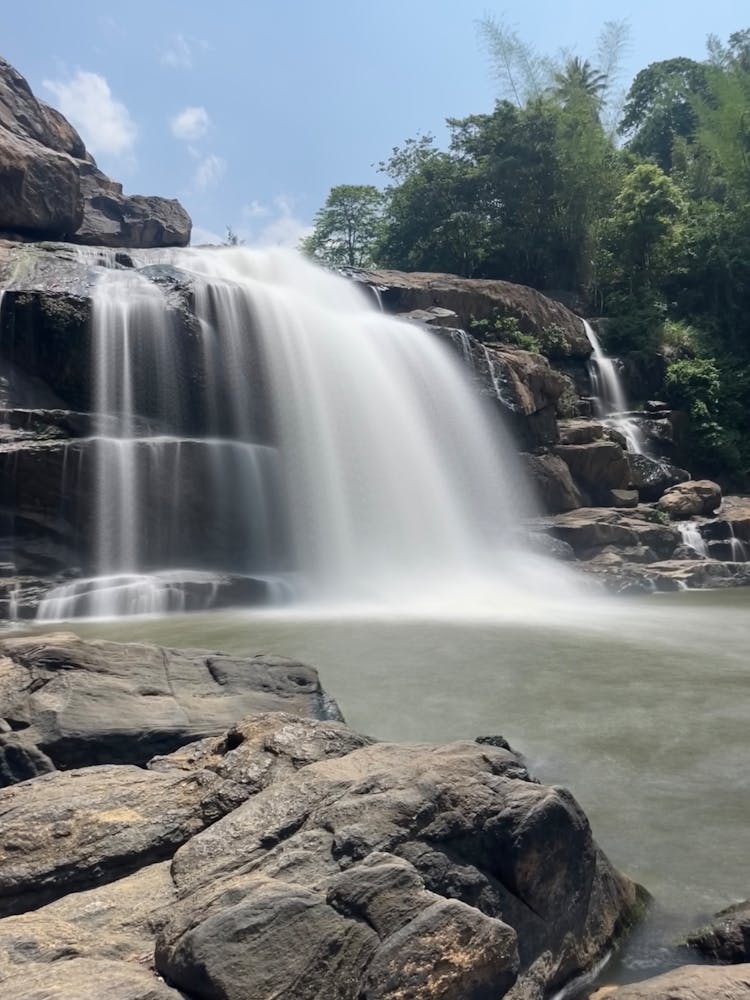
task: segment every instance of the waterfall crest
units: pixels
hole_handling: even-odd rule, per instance
[[[135,269],[109,268],[95,286],[92,372],[96,401],[94,574],[53,590],[39,611],[42,618],[153,612],[184,609],[186,588],[204,574],[230,574],[266,584],[269,600],[401,602],[443,593],[469,597],[478,586],[502,595],[571,586],[564,569],[524,551],[518,540],[519,518],[533,508],[511,445],[449,346],[420,327],[384,315],[364,289],[289,252],[210,248],[134,253]],[[174,303],[173,287],[189,287],[188,324]],[[210,606],[211,586],[202,591]]]

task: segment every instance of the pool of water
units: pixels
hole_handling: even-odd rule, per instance
[[[501,613],[380,614],[324,609],[274,613],[220,612],[154,619],[78,622],[61,627],[84,636],[200,647],[249,654],[269,651],[302,659],[318,668],[325,686],[339,701],[350,726],[384,740],[440,741],[502,733],[544,782],[568,786],[585,809],[597,839],[616,866],[644,885],[654,896],[653,912],[607,975],[612,980],[639,978],[674,961],[669,944],[718,908],[750,896],[747,862],[750,855],[750,589],[724,592],[690,592],[644,599],[588,600],[550,606],[547,610],[517,608]]]

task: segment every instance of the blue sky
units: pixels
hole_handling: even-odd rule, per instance
[[[750,9],[738,0],[629,0],[531,0],[494,4],[487,0],[244,0],[136,0],[109,6],[98,0],[29,0],[5,6],[2,54],[25,75],[36,94],[62,110],[75,122],[103,170],[124,183],[127,192],[179,197],[192,216],[198,238],[223,234],[229,224],[251,243],[296,244],[333,184],[381,182],[374,166],[406,138],[421,131],[443,136],[444,118],[490,110],[498,89],[477,36],[476,21],[488,12],[503,18],[542,53],[554,54],[563,47],[585,57],[593,54],[603,21],[627,18],[631,29],[623,83],[649,62],[680,55],[702,58],[709,31],[725,39],[733,31],[750,26]]]

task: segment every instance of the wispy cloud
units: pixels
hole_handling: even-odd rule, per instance
[[[238,233],[248,244],[261,247],[277,246],[295,248],[299,245],[300,241],[312,231],[311,225],[297,214],[296,207],[297,199],[284,193],[275,197],[270,205],[256,201],[252,201],[241,209],[241,216],[250,226],[238,227]],[[261,219],[265,220],[259,229],[255,224]]]
[[[80,132],[89,150],[95,154],[108,154],[121,156],[132,151],[137,137],[137,127],[125,105],[114,98],[106,79],[98,74],[79,70],[68,80],[45,80],[44,85],[54,96],[60,110]]]
[[[165,66],[178,69],[188,69],[192,68],[193,62],[193,44],[181,33],[177,33],[170,38],[165,49],[162,50],[160,57],[160,62]]]
[[[243,206],[241,210],[241,216],[245,219],[250,220],[266,216],[270,214],[271,210],[267,205],[264,205],[256,200],[254,200]]]
[[[173,135],[180,140],[190,141],[199,139],[207,133],[211,124],[209,115],[203,106],[188,106],[170,120],[170,128]]]
[[[193,225],[191,235],[191,245],[212,244],[223,244],[227,236],[219,234],[212,230],[199,226]]]
[[[220,157],[215,154],[208,154],[200,160],[196,168],[193,178],[193,185],[196,190],[204,190],[217,184],[226,171],[226,162]]]

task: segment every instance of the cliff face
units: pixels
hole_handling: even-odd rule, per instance
[[[178,201],[159,197],[125,196],[121,186],[101,172],[76,131],[60,112],[35,97],[25,79],[4,59],[0,58],[0,232],[28,239],[61,239],[80,244],[133,247],[186,246],[190,240],[191,220]]]

